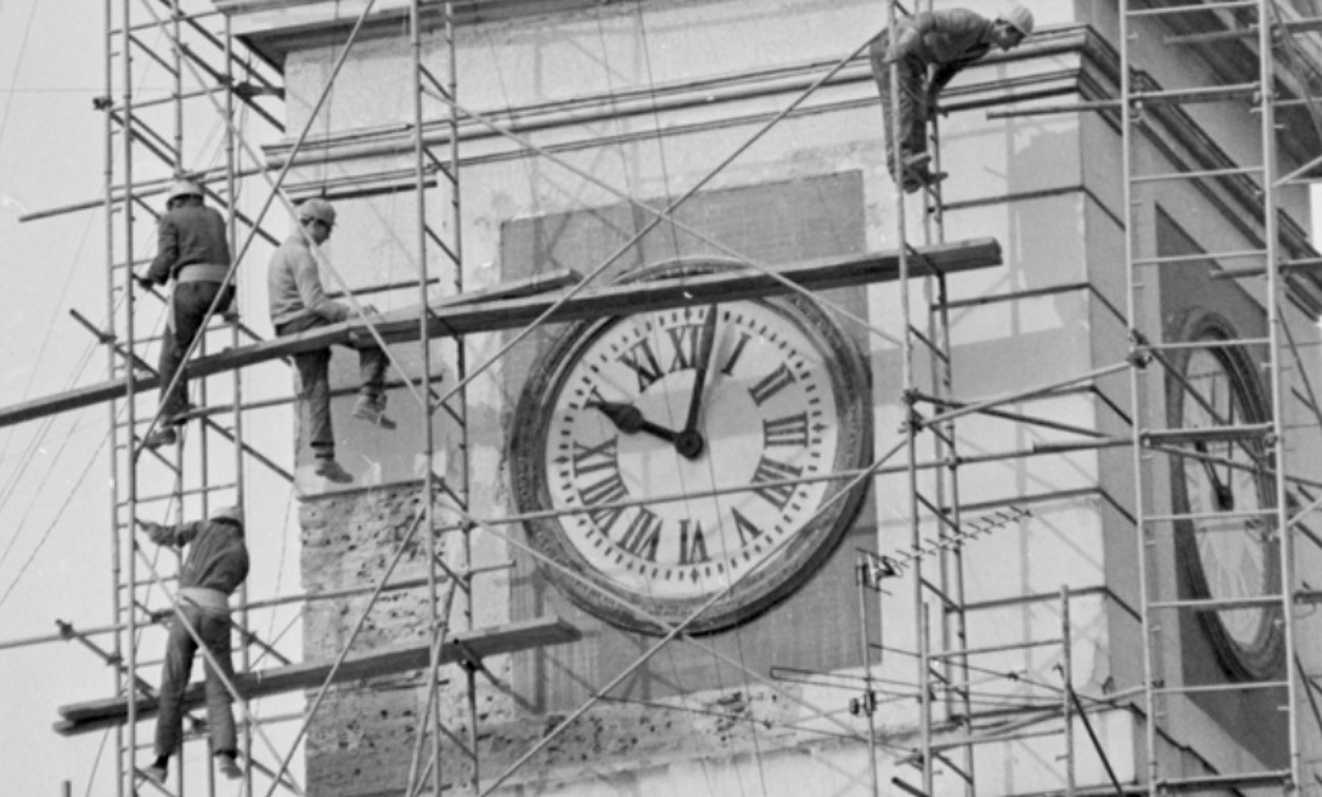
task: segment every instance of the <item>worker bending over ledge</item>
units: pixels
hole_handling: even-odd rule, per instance
[[[931,172],[931,154],[927,152],[927,122],[935,110],[940,93],[956,74],[985,55],[995,46],[1007,51],[1021,43],[1033,31],[1033,16],[1025,7],[1016,6],[991,21],[970,10],[959,8],[921,12],[897,21],[894,48],[890,47],[890,30],[885,28],[870,45],[871,68],[879,89],[885,126],[887,166],[896,182],[908,193],[943,179],[945,174]],[[896,144],[893,140],[893,113],[898,105],[900,175],[896,173]],[[890,68],[893,63],[898,68],[899,88],[898,104],[892,102]]]
[[[168,526],[138,519],[137,523],[156,545],[189,548],[180,570],[174,615],[171,619],[160,688],[159,707],[154,743],[155,761],[142,772],[159,785],[165,782],[169,757],[181,747],[183,700],[197,646],[194,632],[210,654],[204,658],[206,703],[211,745],[220,772],[229,778],[239,778],[242,774],[236,762],[237,742],[230,693],[224,682],[233,683],[234,675],[230,651],[230,619],[228,599],[245,580],[249,570],[249,558],[244,539],[243,513],[241,507],[233,506],[214,511],[209,519]],[[216,673],[212,661],[221,671]]]

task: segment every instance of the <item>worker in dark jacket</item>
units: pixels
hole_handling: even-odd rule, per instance
[[[182,735],[182,700],[198,645],[189,627],[197,634],[225,678],[233,683],[228,598],[244,581],[249,571],[249,557],[245,544],[242,508],[235,506],[214,511],[209,519],[170,526],[139,520],[138,524],[157,545],[189,548],[180,570],[174,615],[169,632],[159,696],[159,710],[154,743],[155,761],[143,772],[158,783],[164,783],[169,757],[180,747]],[[232,779],[242,774],[236,762],[237,741],[229,691],[209,661],[205,661],[206,703],[212,749],[220,771]]]
[[[157,253],[148,270],[138,281],[145,287],[175,282],[169,298],[169,311],[158,364],[161,383],[160,418],[158,427],[150,433],[144,442],[150,448],[172,444],[177,440],[176,427],[184,423],[187,406],[187,381],[181,377],[173,390],[168,389],[183,361],[183,357],[202,327],[207,311],[220,295],[217,312],[228,316],[234,295],[233,284],[220,291],[231,265],[226,222],[219,212],[204,205],[202,188],[191,180],[178,180],[172,185],[167,198],[167,212],[159,219]]]
[[[871,67],[881,95],[887,154],[887,164],[897,182],[909,193],[944,177],[930,170],[926,124],[934,110],[941,91],[958,72],[987,54],[993,46],[1008,50],[1018,45],[1033,31],[1032,13],[1022,6],[1016,6],[992,21],[968,9],[947,9],[918,13],[897,22],[893,51],[890,45],[890,30],[884,30],[872,43],[870,50]],[[898,123],[901,138],[898,146],[902,175],[896,175],[896,154],[893,133],[890,70],[892,62],[899,72]],[[933,67],[929,80],[928,67]]]
[[[311,246],[319,246],[329,238],[337,216],[332,204],[318,197],[302,202],[296,210],[299,229],[289,236],[272,256],[268,276],[270,316],[277,335],[289,335],[345,320],[352,314],[349,307],[326,297]],[[295,354],[294,358],[299,380],[300,434],[314,453],[316,474],[334,482],[348,483],[354,478],[336,461],[330,407],[329,365],[331,353],[329,347]],[[360,391],[352,412],[353,417],[386,429],[394,429],[397,425],[385,415],[386,398],[383,381],[389,363],[383,350],[369,345],[358,350],[361,379]],[[369,304],[364,310],[370,314],[377,312]]]

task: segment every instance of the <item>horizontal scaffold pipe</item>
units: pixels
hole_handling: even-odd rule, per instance
[[[785,294],[793,289],[769,275],[752,270],[608,286],[583,292],[558,306],[545,321],[552,323],[604,317],[623,312],[633,313]],[[437,338],[518,328],[530,324],[559,301],[556,293],[548,293],[545,283],[525,281],[472,294],[464,294],[434,303],[428,334]],[[207,376],[337,344],[354,347],[376,345],[364,321],[356,319],[225,351],[189,362],[183,368],[189,378]],[[892,251],[813,260],[782,267],[777,274],[808,290],[817,291],[898,279],[898,254]],[[1001,248],[995,239],[982,238],[918,248],[910,261],[910,274],[953,273],[1001,265]],[[129,385],[122,378],[0,408],[0,427],[123,397]],[[373,325],[386,342],[393,343],[418,339],[417,310],[405,308],[373,317]],[[156,377],[141,375],[132,382],[138,392],[159,388]]]
[[[439,660],[441,665],[472,660],[538,647],[573,642],[581,638],[581,631],[557,617],[544,617],[500,626],[453,634],[440,649]],[[312,687],[324,680],[331,667],[328,663],[317,662],[284,666],[235,676],[235,688],[245,698],[258,698]],[[391,648],[346,658],[335,674],[334,682],[345,682],[428,667],[429,644]],[[88,702],[61,706],[58,711],[62,719],[55,724],[55,730],[64,735],[73,735],[122,724],[127,714],[127,698],[121,696]],[[196,681],[186,688],[182,702],[185,710],[202,706],[205,701],[205,684]],[[136,700],[136,716],[140,720],[157,712],[156,697],[139,694]]]

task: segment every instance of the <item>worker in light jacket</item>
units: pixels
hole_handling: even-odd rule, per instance
[[[1002,15],[990,20],[970,10],[959,8],[921,12],[897,21],[893,50],[890,44],[890,30],[883,30],[870,46],[871,69],[879,89],[885,126],[887,167],[906,192],[913,192],[946,176],[930,170],[931,155],[927,151],[927,122],[934,110],[940,93],[956,74],[997,47],[1004,51],[1017,46],[1032,32],[1034,23],[1031,11],[1016,5]],[[896,174],[896,144],[892,139],[893,129],[892,114],[897,105],[898,111],[900,174]],[[899,87],[898,103],[892,103],[890,72],[892,63],[898,67]]]
[[[349,307],[331,300],[326,296],[311,247],[321,245],[330,237],[337,216],[331,203],[319,198],[312,198],[301,203],[296,210],[299,229],[289,236],[275,252],[270,262],[268,281],[271,320],[278,335],[289,335],[345,320],[352,314]],[[330,409],[329,365],[331,353],[329,347],[295,354],[294,358],[299,380],[300,436],[310,447],[314,456],[316,474],[334,482],[349,482],[354,478],[335,460],[333,431]],[[352,411],[353,417],[386,429],[394,429],[396,424],[385,415],[386,399],[384,381],[388,360],[383,350],[374,346],[358,348],[361,379],[359,395]],[[370,314],[377,312],[369,305],[363,309]]]
[[[169,526],[138,519],[138,525],[156,545],[189,548],[180,570],[175,609],[168,637],[160,689],[158,715],[154,743],[155,761],[143,771],[147,778],[164,784],[169,757],[180,748],[182,737],[182,701],[187,685],[199,638],[209,653],[204,662],[207,712],[212,748],[220,772],[233,780],[242,774],[236,762],[237,742],[230,693],[220,675],[233,684],[233,671],[230,650],[230,618],[228,600],[244,581],[249,571],[249,556],[244,539],[243,509],[233,506],[214,511],[208,519]]]
[[[167,194],[167,212],[159,218],[157,253],[145,275],[137,278],[144,288],[174,282],[169,298],[169,311],[158,364],[161,385],[159,423],[143,442],[150,448],[176,443],[177,427],[185,423],[187,406],[187,382],[181,375],[173,389],[169,389],[193,340],[201,330],[208,310],[215,303],[217,312],[232,320],[231,308],[235,291],[232,284],[221,290],[231,265],[226,221],[217,210],[205,206],[201,186],[190,180],[176,180]]]

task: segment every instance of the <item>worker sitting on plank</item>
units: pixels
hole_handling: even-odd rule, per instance
[[[296,210],[299,229],[294,231],[276,251],[271,259],[268,280],[271,320],[278,335],[289,335],[345,320],[352,314],[349,307],[331,300],[326,296],[311,247],[319,246],[330,238],[337,214],[330,202],[313,197],[301,203]],[[300,439],[307,440],[316,460],[315,473],[333,482],[346,483],[354,479],[335,459],[330,403],[329,370],[330,348],[296,353],[294,358],[299,380]],[[358,350],[362,381],[359,395],[352,412],[354,417],[383,428],[394,429],[396,424],[385,415],[386,400],[384,378],[388,363],[384,350],[369,345]],[[377,312],[369,305],[363,309],[370,314]]]

